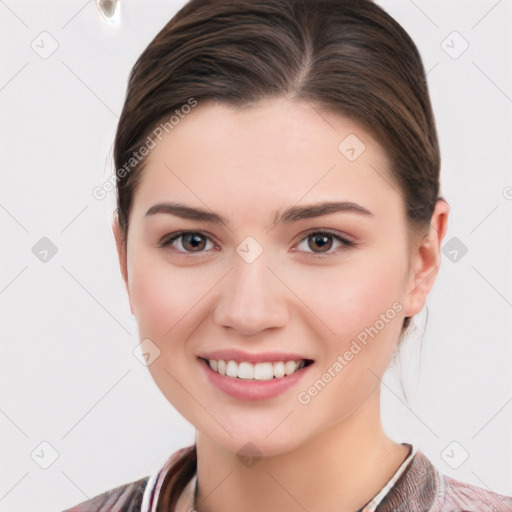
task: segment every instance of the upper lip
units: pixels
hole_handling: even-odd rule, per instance
[[[274,352],[261,352],[252,354],[236,349],[224,349],[222,350],[216,350],[198,355],[199,358],[211,360],[226,360],[224,361],[234,360],[240,362],[248,362],[252,363],[265,362],[296,361],[304,360],[311,361],[311,359],[296,353]]]

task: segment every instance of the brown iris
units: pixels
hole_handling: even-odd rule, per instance
[[[200,234],[196,233],[187,233],[182,235],[181,234],[182,240],[182,244],[185,250],[192,252],[198,252],[204,250],[206,245],[206,241],[205,237]]]
[[[311,235],[308,239],[308,245],[311,250],[315,252],[323,252],[327,251],[332,248],[333,242],[331,235],[323,234],[322,233]]]

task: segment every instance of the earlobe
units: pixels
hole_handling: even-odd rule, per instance
[[[405,316],[412,316],[419,313],[425,305],[428,296],[433,286],[438,273],[441,261],[441,248],[443,240],[447,230],[449,211],[449,205],[442,199],[438,199],[432,217],[429,230],[415,245],[411,259],[410,276],[406,299],[407,305],[405,309]]]

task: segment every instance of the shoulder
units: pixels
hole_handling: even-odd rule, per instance
[[[512,511],[512,497],[504,496],[483,488],[460,481],[446,475],[442,475],[442,481],[444,489],[442,505],[442,511],[455,510],[470,511],[477,510],[480,512],[503,512]],[[476,505],[479,509],[474,509]]]
[[[160,504],[158,495],[166,482],[171,485],[170,493],[174,494],[175,477],[180,475],[183,469],[188,479],[191,468],[195,472],[195,444],[178,450],[168,458],[163,466],[151,476],[147,476],[136,481],[119,486],[63,511],[68,512],[141,512],[143,504],[145,510],[151,508],[153,502]],[[169,497],[163,496],[162,504]],[[181,485],[185,482],[178,479],[178,484]],[[143,501],[148,500],[149,508],[148,504]]]
[[[417,452],[404,471],[377,508],[377,512],[410,512],[414,511],[431,512],[512,512],[512,497],[503,496],[488,490],[455,479],[439,471],[421,450]]]
[[[141,508],[143,494],[149,477],[145,477],[139,480],[119,486],[62,512],[109,512],[113,510],[121,510],[124,512],[140,512]]]

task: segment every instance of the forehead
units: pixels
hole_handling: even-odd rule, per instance
[[[321,110],[311,103],[285,100],[273,100],[238,110],[215,102],[200,103],[156,144],[149,154],[134,201],[134,206],[151,207],[151,203],[175,200],[205,206],[222,211],[228,219],[231,213],[225,209],[238,209],[239,213],[257,210],[259,205],[267,211],[271,203],[277,209],[301,202],[312,202],[318,200],[343,200],[371,204],[374,209],[400,207],[400,195],[389,170],[389,161],[384,149],[353,120]]]

